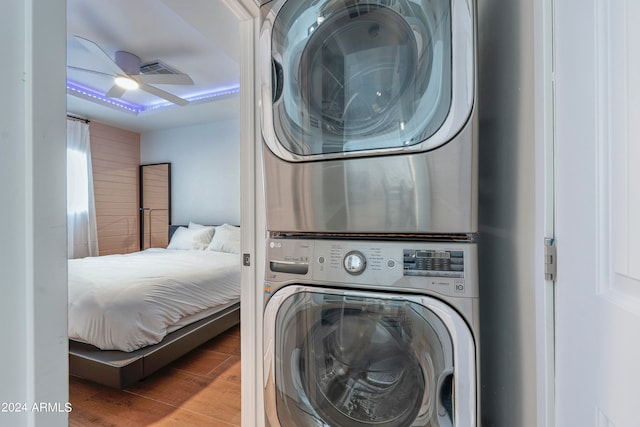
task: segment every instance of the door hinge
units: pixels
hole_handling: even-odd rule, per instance
[[[555,281],[557,273],[557,250],[555,242],[555,238],[544,238],[545,246],[545,255],[544,259],[545,265],[545,280]]]

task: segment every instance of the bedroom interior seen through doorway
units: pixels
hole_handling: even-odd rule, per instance
[[[175,191],[173,191],[173,198],[170,194],[169,197],[174,199],[173,202],[174,208],[172,213],[175,218],[173,220],[178,224],[182,224],[186,225],[189,220],[192,219],[196,222],[208,224],[212,222],[205,222],[210,218],[205,213],[204,218],[193,218],[190,216],[181,215],[181,212],[185,210],[184,206],[181,202],[184,197],[186,192],[181,190],[182,186],[175,184],[180,184],[180,180],[184,180],[184,169],[179,161],[185,157],[187,153],[192,153],[197,151],[190,146],[184,149],[183,143],[188,145],[193,140],[192,135],[188,138],[180,138],[180,144],[183,148],[180,152],[176,147],[175,152],[179,152],[180,155],[175,156],[176,158],[164,156],[156,156],[152,158],[148,152],[143,153],[146,157],[141,158],[142,163],[151,163],[167,161],[172,161]],[[251,252],[251,258],[256,259],[252,249],[248,249],[249,246],[253,246],[253,236],[251,236],[254,226],[253,221],[246,221],[249,215],[245,213],[243,220],[239,220],[240,214],[237,214],[238,219],[230,218],[230,219],[214,217],[210,220],[216,224],[221,224],[228,221],[232,224],[237,225],[247,222],[246,228],[243,227],[243,236],[245,233],[248,235],[245,239],[244,246],[247,251]],[[151,212],[152,222],[147,217],[147,224],[151,225],[150,235],[148,228],[146,236],[145,236],[144,232],[146,228],[142,224],[139,224],[138,230],[132,231],[136,233],[134,239],[140,241],[140,235],[147,238],[146,242],[147,248],[151,242],[153,246],[160,245],[160,243],[156,241],[156,230],[167,229],[159,225],[156,229],[156,212],[155,210]],[[209,6],[205,6],[205,2],[197,1],[198,6],[196,7],[199,11],[199,17],[204,21],[215,21],[216,17],[214,15],[212,18],[209,12],[210,8]],[[239,137],[245,148],[244,156],[247,157],[247,142],[251,139],[246,136],[252,132],[252,125],[246,125],[242,127],[241,132],[244,135]],[[212,159],[208,153],[198,155],[203,159],[208,159],[210,168],[216,168],[215,161],[215,157],[220,158],[222,157],[218,154]],[[233,9],[233,14],[239,19],[241,18],[247,20],[249,15],[238,8],[242,8],[242,6],[236,6],[236,9]],[[242,175],[245,187],[251,176],[246,166],[249,162],[244,162],[241,167],[246,171]],[[175,6],[177,3],[172,0],[159,0],[158,3],[162,3],[171,7]],[[252,264],[249,268],[245,267],[244,272],[246,281],[246,276],[253,273],[254,266]],[[74,7],[68,10],[67,14],[68,16],[73,15],[79,12],[79,9]],[[208,182],[214,186],[222,181],[220,180],[210,180],[208,179],[204,182]],[[146,207],[146,202],[145,205],[133,205],[139,219],[141,215],[137,211],[139,207]],[[221,135],[217,132],[215,132],[215,137],[219,139],[229,139],[225,135]],[[215,195],[216,201],[220,202],[219,197],[222,193],[216,190]],[[253,193],[245,191],[246,196],[242,196],[246,199],[254,196],[248,196]],[[143,133],[143,140],[148,138],[151,133]],[[171,214],[167,213],[167,219],[170,223],[172,221]],[[252,116],[244,114],[243,122],[247,122],[246,118]],[[223,4],[229,7],[225,1],[220,3],[216,3],[218,6]],[[192,172],[197,169],[192,166],[188,172]],[[225,185],[230,188],[229,182],[225,180]],[[182,110],[177,108],[171,112],[178,112]],[[243,58],[242,62],[246,62],[246,54]],[[217,203],[217,207],[223,205],[222,203]],[[198,185],[200,189],[206,185]],[[145,245],[141,245],[140,248],[144,249]],[[249,205],[245,202],[244,204],[245,207]],[[223,104],[228,105],[226,100]],[[169,135],[168,131],[163,134]],[[196,107],[199,108],[203,106],[199,105]],[[166,209],[170,209],[171,202],[168,208]],[[232,106],[236,105],[235,101]],[[177,147],[178,144],[173,144]],[[226,110],[230,110],[228,107]],[[142,119],[145,117],[139,117]],[[232,139],[236,139],[234,136]],[[230,187],[236,187],[234,185]]]

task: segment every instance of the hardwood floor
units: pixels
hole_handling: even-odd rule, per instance
[[[140,427],[144,426],[219,427],[240,426],[241,413],[240,382],[240,326],[229,330],[164,368],[145,380],[124,390],[113,389],[70,376],[70,402],[73,408],[69,415],[69,425],[73,427],[80,426],[111,426]]]

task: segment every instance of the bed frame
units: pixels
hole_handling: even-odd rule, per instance
[[[94,346],[69,339],[69,374],[111,387],[123,389],[145,378],[194,349],[222,333],[240,322],[240,302],[169,334],[160,343],[129,352],[110,350],[101,350]],[[171,224],[169,232],[169,239],[179,226]]]

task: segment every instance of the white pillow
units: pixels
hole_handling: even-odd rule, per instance
[[[207,248],[207,250],[225,252],[239,254],[240,252],[240,228],[228,224],[224,224],[217,227],[213,238]]]
[[[215,226],[208,226],[197,223],[191,222],[189,222],[188,228],[191,229],[196,229],[211,228],[215,228]]]
[[[168,246],[167,249],[194,250],[202,250],[207,247],[208,241],[209,230],[205,229],[190,229],[183,227],[179,227],[174,233]]]
[[[205,238],[205,247],[210,243],[215,231],[215,227],[213,226],[207,226],[196,223],[190,222],[188,226],[189,229],[207,230],[209,232],[208,233]]]

